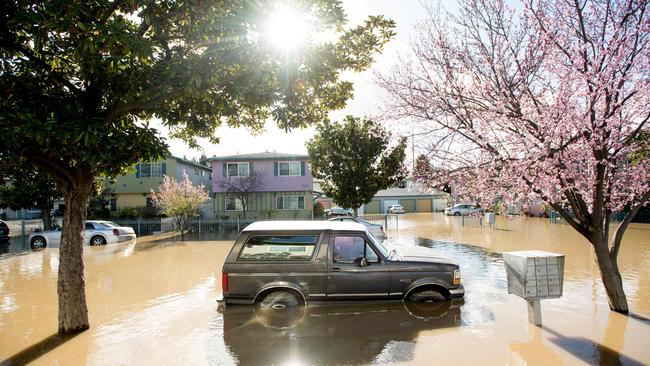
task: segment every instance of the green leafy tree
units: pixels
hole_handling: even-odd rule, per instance
[[[44,230],[50,230],[52,227],[51,214],[54,204],[54,200],[62,196],[61,195],[54,180],[46,173],[41,169],[34,166],[26,165],[16,162],[10,162],[5,159],[2,163],[0,170],[0,208],[9,208],[13,210],[36,208],[41,210]]]
[[[413,179],[419,182],[427,180],[433,174],[434,170],[429,160],[426,155],[420,154],[416,159],[413,170],[412,175]]]
[[[111,214],[110,207],[110,201],[115,191],[110,178],[104,177],[100,177],[95,180],[95,184],[88,202],[87,213],[87,217],[98,219],[110,219]]]
[[[98,175],[115,176],[139,161],[151,161],[163,158],[167,152],[167,144],[146,121],[156,118],[169,128],[172,136],[183,139],[196,148],[196,137],[206,137],[217,143],[214,131],[222,124],[260,130],[268,119],[274,119],[282,128],[289,129],[306,126],[324,119],[330,110],[342,108],[353,93],[352,83],[340,80],[341,71],[362,71],[371,65],[373,57],[393,35],[394,22],[379,16],[370,17],[358,27],[347,27],[345,14],[338,0],[299,0],[282,3],[305,15],[301,19],[310,20],[312,32],[337,35],[327,42],[318,37],[307,37],[303,46],[290,52],[272,47],[266,27],[282,7],[271,1],[151,0],[72,2],[61,0],[30,1],[10,0],[3,3],[0,12],[0,157],[19,156],[52,176],[66,201],[57,288],[59,299],[59,333],[74,333],[89,328],[86,302],[82,249],[86,204],[93,188],[93,181]]]
[[[315,137],[306,144],[310,158],[312,173],[316,179],[320,179],[324,193],[341,206],[354,209],[354,215],[357,216],[357,210],[361,205],[369,203],[376,193],[380,190],[385,189],[403,179],[406,175],[406,168],[403,162],[405,157],[406,139],[402,137],[396,146],[389,148],[390,134],[374,121],[350,116],[346,116],[342,124],[326,122],[319,126]]]

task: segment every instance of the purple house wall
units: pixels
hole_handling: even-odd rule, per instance
[[[272,153],[259,153],[255,154],[238,155],[222,157],[212,159],[213,183],[213,192],[222,194],[225,190],[218,184],[225,178],[225,165],[228,163],[236,163],[247,162],[252,164],[252,170],[263,175],[263,185],[255,191],[262,192],[280,192],[303,191],[313,191],[313,179],[308,162],[309,157],[304,155],[299,155]],[[279,176],[276,163],[289,161],[293,162],[297,161],[302,163],[304,175],[298,176]],[[228,179],[237,179],[235,176]]]

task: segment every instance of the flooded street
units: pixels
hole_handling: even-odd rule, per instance
[[[625,235],[619,261],[632,315],[628,317],[610,312],[594,256],[585,240],[566,225],[549,223],[548,219],[519,218],[512,220],[499,218],[494,228],[482,227],[468,218],[463,227],[459,217],[445,217],[440,214],[416,214],[400,217],[398,230],[389,231],[386,241],[431,247],[460,262],[466,294],[463,302],[444,302],[433,308],[420,308],[398,302],[374,304],[306,306],[280,316],[249,306],[218,307],[216,300],[221,290],[221,267],[231,245],[231,241],[209,241],[177,243],[143,238],[137,242],[85,248],[87,294],[91,329],[70,339],[55,338],[57,327],[56,281],[58,249],[0,257],[0,364],[17,365],[29,363],[44,365],[240,364],[310,365],[315,364],[450,364],[571,365],[575,364],[638,365],[650,363],[650,225],[633,224]],[[544,327],[529,325],[525,300],[507,294],[506,276],[501,255],[502,251],[544,249],[566,255],[563,298],[542,301]]]

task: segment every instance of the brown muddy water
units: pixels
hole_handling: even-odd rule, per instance
[[[70,339],[56,338],[56,279],[59,251],[51,248],[40,252],[0,257],[0,364],[74,365],[243,364],[305,365],[318,364],[359,364],[558,365],[563,364],[638,365],[650,362],[650,225],[633,225],[625,236],[620,261],[632,315],[627,317],[609,311],[594,258],[586,242],[565,225],[551,224],[545,219],[500,219],[494,228],[482,227],[468,219],[462,227],[460,218],[431,213],[402,216],[398,229],[388,233],[388,241],[431,247],[457,260],[461,266],[466,293],[464,303],[442,303],[433,308],[420,308],[398,302],[372,304],[307,306],[279,316],[248,306],[218,308],[216,300],[220,293],[220,269],[231,244],[228,240],[178,243],[141,238],[137,242],[85,248],[87,292],[91,329]],[[566,254],[564,297],[554,300],[542,300],[544,327],[528,325],[525,301],[508,294],[501,251],[539,249]]]

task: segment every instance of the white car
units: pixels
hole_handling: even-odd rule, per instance
[[[401,205],[397,204],[393,204],[388,207],[387,212],[393,214],[404,214],[405,212],[404,207]]]
[[[363,219],[353,217],[345,216],[343,217],[337,217],[329,219],[329,221],[344,222],[354,222],[359,223],[365,226],[368,232],[370,232],[375,238],[380,239],[385,239],[385,234],[382,225],[369,222]]]
[[[470,215],[483,215],[484,210],[473,205],[467,204],[456,204],[453,206],[445,209],[445,215],[463,216]]]
[[[116,243],[131,240],[136,238],[133,228],[120,226],[118,224],[108,221],[86,221],[84,236],[84,244],[92,246],[105,245],[109,243]],[[48,247],[59,247],[61,239],[61,228],[48,231],[40,231],[34,232],[30,235],[29,240],[32,250],[42,249]]]

